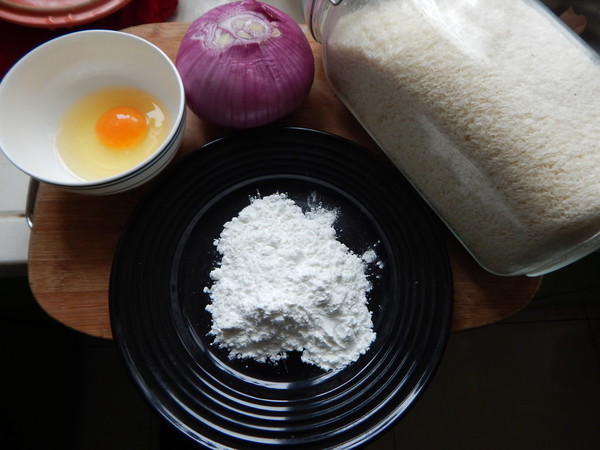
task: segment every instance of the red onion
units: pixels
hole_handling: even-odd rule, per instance
[[[271,6],[254,0],[245,0],[222,5],[208,11],[193,22],[184,36],[176,58],[176,65],[184,85],[188,105],[195,114],[209,122],[222,126],[240,129],[260,126],[281,118],[300,106],[309,93],[314,77],[314,59],[310,45],[304,33],[296,22],[286,14]]]

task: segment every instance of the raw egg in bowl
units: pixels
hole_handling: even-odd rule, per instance
[[[144,39],[123,32],[103,30],[90,30],[71,33],[41,45],[22,58],[6,75],[0,84],[0,148],[14,165],[33,178],[72,191],[90,194],[109,194],[132,189],[150,180],[170,162],[180,145],[185,125],[185,95],[180,77],[172,61],[160,49]]]

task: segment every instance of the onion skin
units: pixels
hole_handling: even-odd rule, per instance
[[[309,94],[314,78],[314,59],[310,45],[304,33],[296,22],[286,14],[271,6],[254,0],[244,0],[219,6],[208,11],[192,23],[183,38],[176,59],[176,65],[183,82],[188,106],[196,115],[210,123],[225,127],[237,129],[251,128],[267,124],[283,117],[299,107]]]

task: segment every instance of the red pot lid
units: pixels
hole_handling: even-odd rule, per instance
[[[0,0],[0,19],[23,25],[41,28],[50,28],[71,27],[98,20],[118,10],[132,0]]]

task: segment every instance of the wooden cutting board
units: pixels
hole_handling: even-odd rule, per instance
[[[30,242],[28,267],[30,285],[35,298],[48,314],[69,327],[97,337],[111,338],[108,302],[108,286],[112,259],[121,232],[130,214],[146,187],[142,187],[122,194],[97,197],[69,193],[55,187],[41,183],[34,212]],[[481,269],[456,240],[448,233],[447,243],[453,272],[455,296],[453,330],[463,330],[488,324],[510,316],[527,305],[539,287],[541,278],[495,276]],[[315,55],[316,78],[308,99],[300,109],[275,125],[294,125],[326,131],[351,139],[376,152],[380,150],[332,92],[325,79],[320,56],[320,45],[309,38]],[[181,40],[189,25],[185,23],[162,23],[137,26],[124,30],[153,42],[174,59]],[[176,158],[218,137],[226,135],[229,131],[208,125],[188,111],[184,140]]]

